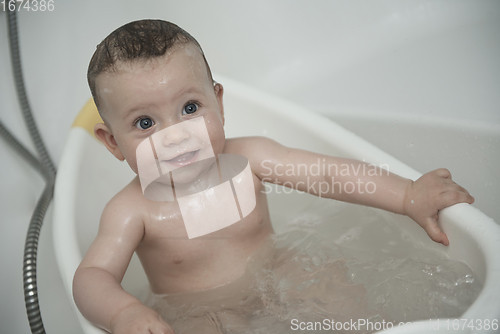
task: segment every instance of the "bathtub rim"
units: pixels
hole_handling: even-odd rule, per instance
[[[72,127],[68,135],[61,158],[56,179],[54,198],[53,239],[57,265],[67,294],[72,308],[76,315],[84,333],[87,334],[105,334],[107,332],[98,328],[92,324],[82,315],[73,299],[73,277],[75,272],[83,258],[77,242],[76,222],[74,216],[77,192],[78,179],[73,176],[77,175],[82,162],[85,142],[89,138],[93,140],[86,131],[78,127]]]

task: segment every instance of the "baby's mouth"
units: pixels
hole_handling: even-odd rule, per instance
[[[198,150],[194,151],[188,152],[187,153],[181,154],[169,160],[164,160],[165,162],[176,165],[181,166],[183,166],[191,163],[196,160],[197,153],[200,151]]]

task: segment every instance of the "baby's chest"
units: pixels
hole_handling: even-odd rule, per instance
[[[175,202],[149,202],[148,208],[148,212],[146,212],[144,225],[145,231],[143,242],[144,243],[148,244],[158,239],[172,238],[177,239],[187,237],[181,212]]]
[[[184,217],[178,205],[172,203],[159,208],[150,209],[149,216],[145,224],[145,235],[143,241],[146,243],[155,243],[161,240],[166,243],[169,240],[192,240],[199,239],[230,238],[247,238],[256,233],[264,226],[267,221],[268,214],[262,208],[258,200],[255,207],[252,212],[242,219],[237,217],[228,222],[224,216],[218,217],[212,212],[208,211],[196,218],[196,222],[190,221]],[[189,238],[188,229],[195,230],[197,226],[207,226],[205,230],[201,231],[200,235]],[[196,224],[196,227],[186,226],[190,224]]]
[[[178,201],[172,202],[149,202],[146,216],[144,241],[151,242],[160,239],[191,240],[201,238],[247,238],[260,231],[263,227],[270,223],[266,197],[262,189],[262,184],[254,179],[254,200],[245,209],[245,204],[238,196],[239,201],[231,198],[233,203],[223,199],[213,200],[209,198],[202,201],[193,200],[189,202]]]

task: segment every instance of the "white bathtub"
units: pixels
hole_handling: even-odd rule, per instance
[[[96,235],[100,214],[106,202],[134,176],[126,163],[120,163],[85,129],[76,126],[71,129],[59,167],[55,196],[53,235],[57,261],[67,294],[72,301],[71,287],[73,275],[84,253]],[[226,133],[228,137],[251,135],[266,135],[288,146],[303,148],[323,153],[348,157],[367,161],[377,165],[388,165],[391,171],[415,180],[420,174],[376,147],[324,117],[285,101],[221,76],[214,77],[225,86]],[[417,225],[405,217],[386,213],[399,221],[402,226],[428,246],[446,254],[452,259],[463,261],[473,269],[477,278],[484,283],[484,288],[477,299],[460,318],[473,319],[500,319],[500,289],[496,286],[500,280],[500,227],[490,218],[468,204],[459,204],[441,211],[440,223],[450,240],[450,247],[434,244]],[[147,280],[135,255],[123,282],[124,288],[138,297],[147,287]],[[289,205],[301,206],[301,196],[270,194],[271,217],[276,222]],[[440,323],[425,321],[410,329],[394,328],[386,333],[427,333],[430,326],[444,330],[447,324],[442,318]],[[72,302],[85,334],[102,332],[91,325],[80,315]],[[277,231],[283,230],[283,226],[275,225]],[[492,330],[483,333],[496,333]]]

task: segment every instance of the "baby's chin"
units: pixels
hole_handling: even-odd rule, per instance
[[[220,178],[215,157],[203,160],[197,163],[177,169],[169,173],[165,173],[146,186],[143,190],[144,196],[150,200],[163,202],[165,201],[170,202],[188,196],[202,192],[217,186],[220,184]],[[144,182],[144,180],[139,181]]]
[[[213,183],[211,179],[216,175],[218,180],[218,171],[216,165],[216,161],[214,157],[207,159],[203,159],[191,164],[177,169],[172,172],[172,176],[174,187],[179,188],[190,188],[194,187],[198,188],[200,187],[205,188],[205,184],[211,184]],[[199,189],[199,191],[206,190],[204,189]]]

